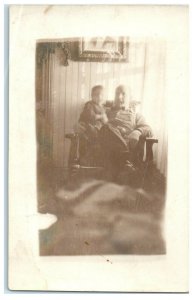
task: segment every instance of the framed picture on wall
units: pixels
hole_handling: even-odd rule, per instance
[[[128,62],[128,55],[129,41],[128,37],[116,37],[106,36],[102,36],[100,37],[88,37],[80,38],[78,45],[78,60],[82,61],[109,62]]]

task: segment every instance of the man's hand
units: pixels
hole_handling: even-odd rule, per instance
[[[140,135],[141,137],[141,132],[137,130],[134,130],[129,136],[129,145],[131,149],[134,149],[136,146],[139,140]]]
[[[124,127],[118,126],[117,127],[117,128],[123,136],[124,135],[126,134],[126,129]]]

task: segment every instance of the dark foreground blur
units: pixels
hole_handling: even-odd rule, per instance
[[[164,238],[162,233],[165,198],[165,184],[155,169],[150,178],[138,186],[131,184],[125,176],[122,184],[104,180],[84,178],[80,180],[75,180],[69,184],[66,183],[66,173],[64,169],[46,165],[38,168],[38,209],[40,213],[48,213],[55,214],[58,218],[57,222],[47,229],[41,230],[39,234],[40,248],[40,255],[79,255],[130,254],[165,254],[166,250]]]

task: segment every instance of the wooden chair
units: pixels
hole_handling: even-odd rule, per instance
[[[71,141],[69,156],[68,161],[69,176],[71,177],[80,173],[85,176],[86,175],[90,176],[88,175],[104,174],[105,168],[106,167],[102,164],[97,164],[93,158],[93,163],[87,164],[85,164],[81,163],[80,142],[81,138],[80,134],[76,133],[68,133],[64,136]],[[147,171],[147,167],[148,169],[153,163],[153,144],[158,143],[158,139],[150,137],[150,138],[146,137],[148,138],[144,138],[142,142],[141,140],[141,145],[137,154],[138,160],[138,164],[137,164],[139,168]],[[145,153],[145,159],[144,156],[144,151]]]
[[[65,133],[65,137],[71,141],[70,150],[68,161],[68,165],[69,173],[70,177],[76,174],[83,174],[83,176],[87,175],[105,174],[106,169],[106,165],[102,161],[97,163],[95,157],[98,150],[94,145],[90,144],[86,145],[84,151],[89,151],[89,147],[91,147],[91,152],[94,154],[91,160],[85,164],[84,160],[82,159],[83,153],[81,145],[82,137],[80,133],[76,132],[74,133]],[[135,155],[135,164],[137,168],[142,170],[147,170],[153,163],[153,144],[158,143],[158,139],[151,137],[146,137],[141,136]],[[112,101],[107,101],[105,105],[106,109],[110,109],[111,105],[112,105]],[[141,102],[133,101],[132,104],[135,108]],[[127,151],[124,151],[125,160],[127,158]],[[121,152],[120,155],[124,155]]]

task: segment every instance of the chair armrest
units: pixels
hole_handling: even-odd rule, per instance
[[[76,137],[77,137],[77,133],[67,133],[66,135],[65,133],[65,138],[71,139],[71,140]]]
[[[147,143],[153,143],[151,144],[155,143],[158,143],[158,139],[151,137],[146,137],[145,140]]]

